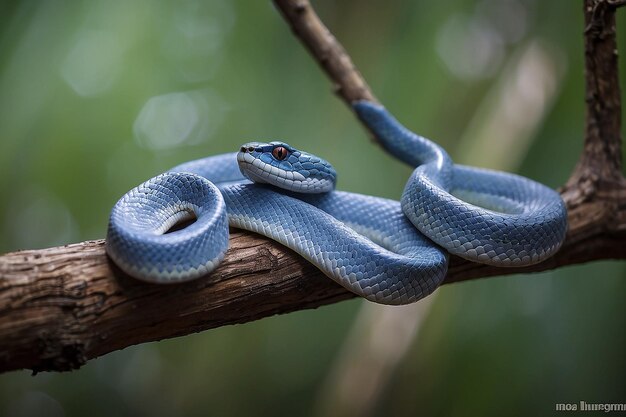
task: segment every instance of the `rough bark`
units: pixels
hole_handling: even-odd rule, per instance
[[[624,180],[621,170],[621,107],[616,36],[615,7],[613,2],[602,0],[585,0],[584,5],[585,26],[584,33],[585,57],[585,94],[586,108],[584,148],[578,163],[565,187],[576,200],[584,200],[593,195],[600,189],[624,188]]]
[[[26,368],[36,371],[49,370],[60,371],[78,368],[88,360],[131,345],[184,335],[229,324],[241,323],[272,315],[321,306],[354,297],[350,293],[324,276],[314,267],[291,251],[274,242],[251,233],[233,230],[226,258],[216,271],[205,278],[184,284],[159,286],[142,283],[124,275],[106,258],[103,240],[86,242],[54,248],[14,252],[0,256],[0,372]],[[563,247],[554,257],[538,265],[525,268],[495,268],[453,258],[445,283],[491,276],[538,271],[600,259],[626,258],[626,185],[621,173],[620,108],[614,21],[615,0],[585,0],[585,30],[587,113],[584,154],[561,193],[568,206],[569,230]],[[376,100],[343,49],[317,17],[308,2],[300,0],[273,0],[295,32],[336,85],[339,95],[348,103],[356,99]]]

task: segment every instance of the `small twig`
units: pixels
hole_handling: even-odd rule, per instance
[[[609,6],[613,7],[614,8],[618,8],[624,6],[626,6],[626,0],[606,0]]]
[[[298,37],[313,56],[334,84],[334,90],[349,106],[351,102],[358,100],[365,100],[373,102],[378,102],[369,87],[342,46],[319,18],[308,1],[304,0],[274,0],[274,3],[292,29],[293,33]]]

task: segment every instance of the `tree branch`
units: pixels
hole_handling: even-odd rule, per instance
[[[326,277],[312,265],[290,250],[266,238],[247,232],[232,230],[229,249],[223,262],[216,271],[205,278],[182,284],[162,286],[144,283],[127,276],[111,263],[105,253],[103,240],[86,242],[54,248],[13,252],[0,256],[0,371],[23,369],[63,371],[78,368],[88,360],[131,345],[180,336],[230,324],[243,323],[272,315],[313,308],[351,298],[353,294]],[[584,203],[569,217],[573,225],[563,249],[546,262],[526,268],[497,268],[453,258],[445,283],[457,282],[482,277],[538,271],[599,259],[626,257],[626,220],[622,211],[621,229],[608,236],[604,231],[605,212],[598,214],[597,204]]]
[[[334,91],[350,106],[353,101],[362,100],[378,102],[365,81],[342,46],[316,14],[308,0],[274,0],[274,3],[292,29],[293,33],[299,38],[334,84]]]
[[[584,34],[585,56],[585,88],[586,112],[584,150],[565,188],[579,199],[585,199],[599,189],[625,188],[624,179],[621,172],[621,106],[618,70],[618,57],[616,41],[615,10],[609,0],[584,0],[585,27]]]
[[[78,368],[88,360],[131,345],[184,335],[229,324],[242,323],[272,315],[321,306],[354,297],[293,252],[272,241],[251,233],[231,230],[230,250],[217,270],[205,278],[184,284],[162,286],[146,284],[128,277],[110,263],[104,251],[104,240],[93,241],[46,249],[14,252],[0,256],[0,371],[23,369],[64,371]],[[585,34],[587,89],[587,123],[584,154],[562,193],[568,207],[569,231],[562,249],[553,257],[541,264],[523,268],[498,268],[472,263],[453,257],[445,284],[483,277],[539,271],[600,259],[626,258],[626,187],[620,171],[620,108],[617,78],[617,58],[611,51],[615,50],[614,7],[606,7],[610,0],[585,0],[586,27]],[[336,91],[348,103],[356,99],[376,100],[343,49],[315,15],[308,2],[301,0],[274,0],[296,33],[337,86]]]

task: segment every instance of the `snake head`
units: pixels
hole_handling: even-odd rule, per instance
[[[237,155],[237,160],[242,174],[251,181],[258,183],[267,183],[291,191],[303,193],[320,193],[333,191],[336,181],[336,172],[330,163],[314,155],[299,150],[283,142],[276,141],[267,143],[252,142],[242,145]]]

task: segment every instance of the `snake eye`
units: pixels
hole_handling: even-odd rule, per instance
[[[283,160],[287,157],[288,153],[287,149],[281,146],[278,146],[273,149],[272,154],[275,159],[279,160]]]

